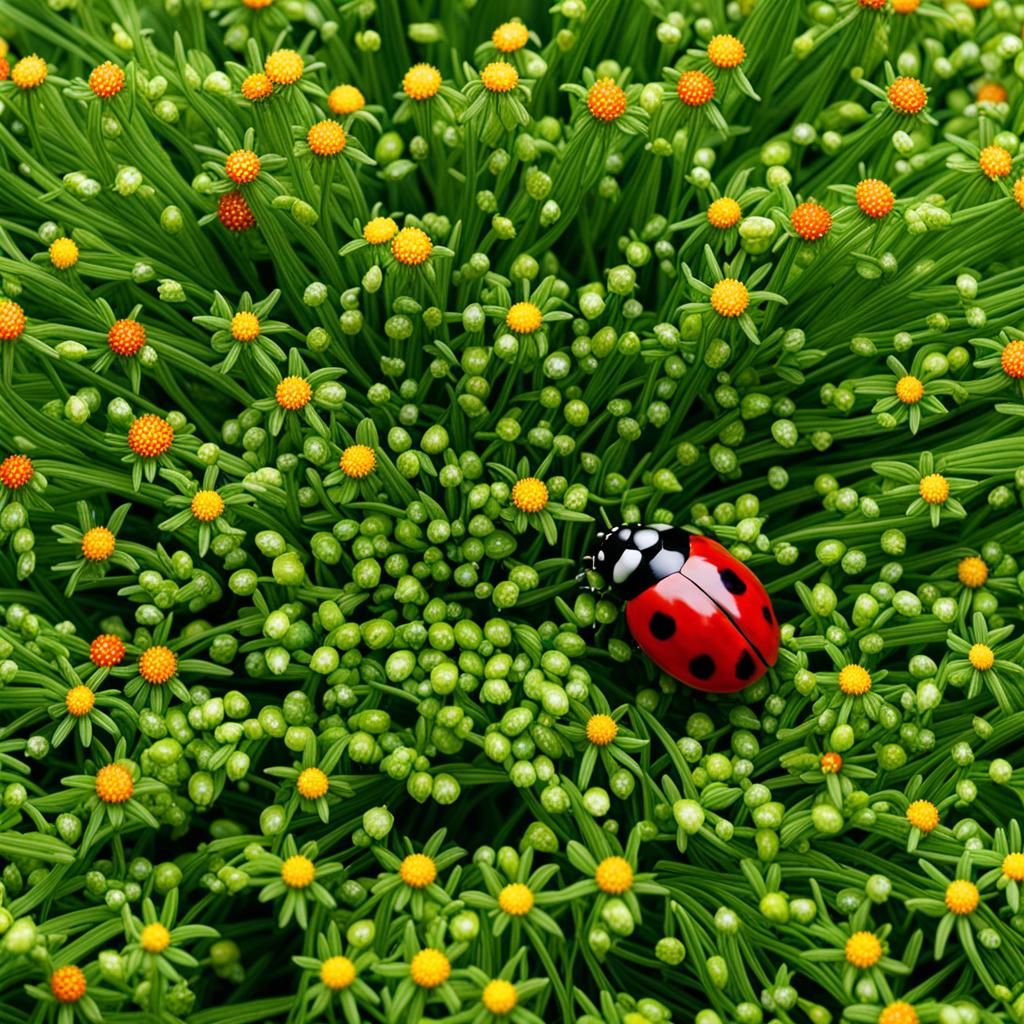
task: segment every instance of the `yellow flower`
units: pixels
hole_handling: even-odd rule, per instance
[[[413,982],[420,987],[428,989],[433,989],[445,983],[451,975],[451,964],[446,955],[437,949],[427,948],[415,954],[410,965],[410,976]]]
[[[908,806],[906,814],[907,819],[911,826],[918,829],[925,834],[929,833],[939,825],[939,813],[934,803],[926,800],[916,800]]]
[[[601,861],[598,865],[595,872],[595,880],[599,889],[606,894],[618,895],[629,890],[633,883],[633,871],[629,863],[622,856],[610,856]]]
[[[293,411],[301,409],[311,400],[312,390],[307,380],[298,376],[289,376],[280,381],[275,390],[275,398],[278,405],[285,410]]]
[[[142,930],[140,936],[140,944],[145,951],[151,953],[162,953],[171,943],[171,936],[169,930],[161,923],[157,922],[145,926]]]
[[[945,897],[945,903],[950,912],[958,916],[964,916],[973,912],[978,906],[980,902],[980,894],[976,885],[968,880],[955,880],[947,886]]]
[[[515,67],[507,62],[499,61],[488,64],[480,73],[481,82],[486,89],[494,93],[505,93],[510,91],[518,85],[519,75]]]
[[[328,96],[328,106],[335,115],[345,116],[362,109],[365,105],[365,98],[360,90],[353,85],[343,84],[332,89]]]
[[[543,510],[548,505],[549,495],[547,486],[540,480],[534,477],[526,477],[518,481],[512,488],[511,496],[514,506],[521,511],[529,513],[535,513]]]
[[[958,563],[957,574],[960,582],[969,589],[977,589],[984,585],[989,575],[988,565],[979,557],[975,556],[967,556]]]
[[[257,316],[250,311],[244,311],[235,312],[231,322],[231,332],[234,340],[245,343],[253,341],[260,335],[260,322]]]
[[[434,882],[437,876],[437,868],[433,858],[421,853],[414,853],[404,857],[399,870],[399,874],[403,882],[411,888],[416,889],[421,889],[425,888]]]
[[[887,1005],[882,1011],[878,1019],[878,1024],[919,1024],[919,1017],[915,1009],[908,1003],[900,999]]]
[[[487,984],[482,991],[481,1000],[484,1006],[490,1013],[500,1016],[510,1013],[515,1007],[517,1003],[517,995],[514,985],[505,979],[494,979]]]
[[[329,782],[327,775],[318,767],[310,767],[301,771],[296,782],[296,787],[300,795],[307,799],[316,799],[323,796],[328,792]]]
[[[1008,879],[1019,882],[1024,880],[1024,853],[1017,852],[1007,854],[1002,861],[1002,875]]]
[[[342,955],[330,957],[322,962],[320,972],[321,982],[329,989],[333,991],[340,991],[349,987],[355,979],[357,973],[355,965],[349,958]]]
[[[35,54],[21,58],[15,65],[11,74],[11,80],[19,88],[27,91],[41,86],[46,80],[48,73],[48,67],[45,60]]]
[[[368,222],[363,228],[363,239],[371,245],[380,245],[391,241],[399,231],[396,221],[390,217],[376,217]]]
[[[590,716],[586,724],[586,737],[595,746],[606,746],[613,742],[618,732],[617,722],[610,716],[603,713]]]
[[[496,49],[504,53],[516,52],[524,47],[528,41],[528,29],[523,23],[516,21],[509,21],[498,26],[492,34],[492,42]]]
[[[845,958],[852,966],[863,969],[871,967],[878,963],[882,955],[882,947],[880,941],[873,933],[866,931],[859,931],[850,936],[845,945]]]
[[[412,66],[403,77],[402,86],[405,95],[415,101],[422,101],[432,98],[439,92],[442,82],[442,78],[438,69],[427,63],[420,63]]]
[[[743,283],[733,278],[724,278],[716,283],[712,289],[710,300],[712,307],[717,314],[725,318],[735,318],[741,316],[746,310],[749,304],[749,291]]]
[[[316,868],[312,861],[305,856],[296,854],[286,859],[283,863],[281,869],[281,878],[285,885],[294,889],[303,889],[307,887],[314,881],[316,874]]]
[[[706,214],[708,221],[713,227],[723,230],[731,227],[738,223],[742,215],[741,207],[737,201],[730,197],[720,197],[712,202],[709,206]]]
[[[344,128],[337,122],[326,119],[318,122],[311,127],[307,134],[307,142],[312,153],[318,156],[327,157],[336,155],[344,149],[347,143],[347,138]]]
[[[969,662],[973,668],[979,671],[987,671],[993,667],[995,660],[994,652],[988,645],[981,643],[974,643],[971,648],[968,655]]]
[[[432,249],[432,244],[430,238],[422,229],[415,227],[405,227],[394,235],[391,245],[391,252],[396,261],[406,266],[417,266],[425,262],[430,256]]]
[[[725,34],[713,36],[709,42],[707,48],[708,59],[718,68],[733,68],[738,66],[744,61],[746,54],[745,45],[733,35]]]
[[[65,705],[69,714],[76,718],[80,718],[91,711],[95,703],[95,695],[92,689],[85,685],[78,685],[69,689],[65,697]]]
[[[503,887],[498,896],[498,903],[501,910],[510,916],[519,917],[526,915],[533,907],[535,902],[533,893],[527,885],[522,883],[512,883]]]
[[[201,522],[210,522],[215,520],[223,513],[225,506],[223,499],[216,490],[200,490],[194,495],[190,505],[191,511],[194,517]]]
[[[49,257],[52,265],[59,270],[71,269],[79,260],[79,248],[72,238],[63,237],[55,240],[49,248]]]
[[[99,799],[106,804],[121,804],[130,799],[134,791],[134,782],[129,771],[120,764],[113,763],[101,767],[97,772],[95,778],[95,792]]]
[[[270,54],[265,61],[264,70],[270,80],[279,85],[288,85],[293,84],[301,78],[304,70],[304,58],[297,52],[290,49],[280,49]]]
[[[905,375],[896,382],[896,394],[899,400],[904,404],[915,404],[921,400],[924,394],[924,385],[918,378],[912,375]]]
[[[112,532],[106,526],[99,526],[89,529],[83,536],[81,547],[82,553],[85,559],[91,562],[97,562],[106,560],[114,553],[116,541]]]
[[[361,479],[367,477],[376,467],[376,457],[373,449],[367,445],[357,444],[345,448],[340,458],[339,467],[346,476],[352,479]]]
[[[919,485],[919,496],[929,505],[940,505],[945,503],[949,496],[950,490],[949,484],[945,477],[937,472],[921,478]]]
[[[529,301],[519,301],[510,307],[506,315],[506,324],[510,330],[520,334],[531,333],[539,329],[542,323],[542,313],[539,307]]]
[[[140,658],[138,671],[144,680],[155,685],[162,685],[174,676],[177,669],[177,660],[175,655],[167,646],[155,645],[146,649]]]
[[[861,665],[851,664],[844,667],[839,673],[838,684],[841,692],[848,695],[863,695],[871,689],[872,682],[870,674]]]

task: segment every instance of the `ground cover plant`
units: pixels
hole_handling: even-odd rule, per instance
[[[0,0],[0,1022],[48,1021],[647,1024],[993,1024],[1024,1019],[1024,848],[1021,831],[1024,336],[1023,5],[1001,0],[560,0]],[[703,694],[659,673],[633,642],[605,579],[580,574],[598,529],[620,523],[673,524],[715,538],[764,582],[782,628],[778,664],[737,695]]]

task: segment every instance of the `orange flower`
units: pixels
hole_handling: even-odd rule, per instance
[[[710,298],[711,306],[718,315],[727,318],[735,318],[741,316],[749,306],[749,291],[743,283],[733,278],[723,278],[713,286]]]
[[[242,0],[243,4],[248,8],[256,10],[259,9],[264,9],[270,6],[273,2],[273,0]]]
[[[247,99],[254,102],[264,99],[271,95],[273,91],[273,84],[269,77],[262,71],[248,75],[243,81],[240,88],[243,96]]]
[[[1022,177],[1015,182],[1013,191],[1014,198],[1018,206],[1022,209],[1024,209],[1024,177]]]
[[[480,73],[481,81],[485,88],[494,93],[505,93],[510,91],[518,85],[519,75],[516,69],[512,64],[502,61],[497,61],[488,64]]]
[[[791,224],[796,232],[804,241],[811,242],[821,239],[830,231],[832,224],[832,217],[828,210],[823,206],[815,202],[811,201],[802,203],[795,208],[791,215]]]
[[[168,647],[161,645],[155,645],[146,649],[141,655],[138,668],[140,674],[144,680],[154,685],[162,685],[172,678],[177,670],[177,659],[175,655]]]
[[[863,8],[874,10],[882,10],[886,5],[887,0],[859,0],[859,5]]]
[[[321,120],[312,126],[307,133],[307,142],[311,151],[316,155],[326,157],[336,155],[344,149],[347,142],[347,138],[344,128],[335,121],[327,120]]]
[[[913,13],[917,10],[920,5],[921,0],[892,0],[893,11],[898,14],[905,15]]]
[[[21,306],[9,299],[0,299],[0,340],[16,340],[23,332],[26,325],[26,317]]]
[[[2,56],[0,56],[0,82],[8,80],[10,73],[10,66],[8,61]]]
[[[130,773],[123,765],[112,763],[100,768],[95,777],[95,792],[101,801],[108,804],[121,804],[130,799],[134,791],[134,782]]]
[[[898,398],[903,404],[912,405],[917,403],[923,398],[925,390],[923,382],[918,378],[909,374],[902,377],[897,381],[895,390]]]
[[[280,49],[270,54],[265,60],[264,71],[273,83],[280,85],[291,85],[298,81],[302,76],[304,69],[304,58],[297,52],[290,49]]]
[[[715,95],[715,86],[713,81],[706,73],[696,70],[683,71],[677,82],[676,89],[680,100],[686,105],[692,107],[702,106],[709,102]]]
[[[174,430],[168,421],[155,414],[146,414],[135,419],[129,429],[128,438],[128,445],[134,453],[144,458],[155,458],[167,452],[173,443]]]
[[[344,474],[351,479],[361,479],[366,477],[374,470],[376,463],[376,457],[372,447],[360,444],[355,444],[345,448],[340,458],[339,467]]]
[[[32,461],[27,455],[19,454],[14,454],[5,458],[0,465],[0,484],[11,490],[18,490],[31,482],[34,472]]]
[[[626,93],[611,77],[605,77],[597,80],[588,90],[587,99],[587,106],[593,117],[600,121],[607,123],[615,121],[625,113],[627,105]]]
[[[312,390],[308,382],[304,378],[297,376],[288,376],[278,383],[275,392],[275,398],[277,403],[281,408],[292,411],[301,409],[311,400]]]
[[[528,29],[523,23],[516,21],[509,21],[498,26],[492,34],[492,42],[496,49],[504,53],[516,52],[524,47],[528,41]]]
[[[45,82],[48,74],[48,67],[45,61],[36,54],[32,54],[17,61],[11,74],[11,79],[18,88],[27,91],[37,88]]]
[[[87,986],[85,976],[82,970],[77,965],[67,965],[58,968],[50,975],[49,983],[51,992],[56,1000],[62,1004],[70,1004],[78,1002],[85,994]]]
[[[540,480],[534,477],[526,477],[517,481],[511,492],[511,498],[514,505],[518,510],[528,513],[534,513],[542,511],[547,505],[549,498],[549,492],[547,486]]]
[[[93,562],[105,561],[114,553],[116,546],[116,539],[113,533],[105,526],[95,526],[84,533],[81,545],[82,556],[88,561]]]
[[[247,202],[240,192],[234,191],[220,195],[218,201],[217,215],[224,227],[233,232],[244,232],[255,226],[255,218]]]
[[[707,46],[708,59],[717,67],[725,69],[737,67],[744,61],[746,54],[745,46],[737,37],[727,34],[722,34],[712,37]]]
[[[1001,367],[1008,376],[1014,379],[1024,379],[1024,340],[1016,339],[1009,342],[1004,348],[1001,354]]]
[[[138,353],[146,343],[146,331],[143,325],[134,319],[122,319],[115,322],[108,331],[107,339],[109,348],[117,355],[129,357]]]
[[[89,76],[88,83],[90,88],[95,95],[103,99],[109,99],[116,95],[125,87],[125,73],[122,69],[108,60],[94,68]]]
[[[345,116],[364,108],[366,101],[364,95],[357,87],[347,84],[342,84],[332,89],[328,96],[327,102],[330,109],[335,115]]]
[[[397,232],[391,243],[391,254],[398,262],[408,266],[417,266],[425,262],[430,256],[432,249],[432,244],[428,235],[422,230],[416,227],[406,227]]]
[[[958,563],[957,574],[960,582],[969,589],[977,589],[983,586],[988,579],[989,571],[987,564],[978,556],[969,556],[964,558]],[[1024,358],[1024,343],[1022,343],[1022,358]]]
[[[249,150],[237,149],[228,155],[225,164],[225,172],[232,181],[241,184],[253,182],[258,176],[261,168],[261,162],[257,154]]]
[[[984,174],[991,179],[1006,177],[1010,174],[1012,167],[1012,156],[1009,151],[999,145],[990,145],[983,148],[979,155],[979,165]]]
[[[978,90],[976,97],[977,103],[1001,103],[1006,102],[1008,95],[1007,91],[999,82],[989,82],[981,85]]]
[[[595,873],[595,880],[599,889],[606,894],[619,895],[629,890],[632,886],[634,877],[632,867],[622,856],[610,856],[601,861],[597,866]]]
[[[915,115],[921,112],[927,104],[927,91],[923,85],[918,79],[907,76],[902,76],[895,79],[888,89],[887,94],[889,102],[893,110],[904,115]]]
[[[843,761],[841,755],[835,752],[827,752],[820,757],[820,769],[823,774],[836,774],[841,770]]]
[[[125,656],[125,647],[121,638],[113,634],[101,634],[94,639],[90,646],[90,660],[99,667],[112,667],[120,664]]]
[[[879,219],[888,215],[894,207],[895,199],[894,193],[887,183],[878,179],[863,179],[856,187],[856,202],[861,211],[873,219]]]

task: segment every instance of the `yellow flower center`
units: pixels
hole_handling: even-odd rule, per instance
[[[487,984],[482,991],[481,1000],[485,1008],[494,1015],[504,1015],[510,1013],[515,1007],[517,1003],[517,994],[514,985],[505,979],[494,979]]]
[[[332,89],[328,96],[328,106],[333,113],[340,116],[345,116],[362,109],[365,105],[365,97],[359,89],[349,84],[343,84]]]
[[[516,21],[509,21],[498,26],[492,34],[492,43],[498,51],[505,53],[515,52],[523,48],[528,43],[528,29],[523,23]]]
[[[13,301],[6,299],[0,299],[0,340],[16,340],[24,330],[26,323],[26,318],[22,307]]]
[[[285,378],[277,385],[275,393],[276,402],[281,408],[292,411],[302,409],[311,399],[313,390],[306,379],[296,376],[290,376]]]
[[[519,78],[518,72],[512,64],[502,61],[496,61],[488,64],[480,73],[481,81],[486,89],[495,93],[506,93],[518,86]]]
[[[989,145],[982,149],[979,156],[979,166],[984,174],[991,179],[1006,177],[1012,172],[1012,156],[1009,151],[999,145]]]
[[[978,906],[980,902],[980,894],[976,885],[968,880],[955,880],[948,885],[945,895],[945,903],[950,912],[958,916],[964,916],[973,912]]]
[[[95,695],[93,690],[85,685],[79,685],[69,689],[65,697],[65,703],[68,713],[74,717],[79,718],[89,713],[95,704]]]
[[[534,896],[529,886],[523,883],[511,883],[502,888],[498,897],[498,903],[501,910],[510,916],[519,917],[527,915],[534,905]]]
[[[225,162],[225,170],[228,177],[236,183],[250,183],[258,177],[261,167],[260,158],[253,151],[238,149],[229,154]]]
[[[959,581],[966,587],[970,589],[977,589],[984,585],[989,575],[988,565],[978,556],[969,556],[958,562],[957,573]]]
[[[270,54],[266,59],[264,67],[265,72],[272,82],[279,85],[291,85],[298,81],[302,76],[304,69],[304,58],[297,52],[290,49],[281,49]]]
[[[407,97],[415,101],[422,101],[432,98],[439,92],[442,82],[442,78],[438,69],[427,63],[420,63],[412,66],[403,77],[402,88]]]
[[[79,260],[79,247],[71,238],[63,237],[55,240],[49,248],[49,257],[52,265],[59,270],[71,269]]]
[[[143,458],[156,458],[166,453],[173,443],[174,431],[170,423],[158,415],[146,414],[135,419],[129,429],[127,443],[133,452]]]
[[[530,333],[539,329],[542,323],[542,313],[539,307],[530,302],[522,301],[514,304],[509,308],[506,317],[506,324],[510,330],[521,334]]]
[[[414,853],[404,857],[399,870],[400,879],[409,887],[415,889],[421,889],[425,888],[434,882],[437,876],[437,868],[433,858],[421,853]]]
[[[993,667],[995,660],[994,652],[988,645],[981,643],[974,643],[971,648],[968,655],[968,659],[972,667],[979,671],[987,671]]]
[[[746,310],[749,304],[749,291],[743,283],[733,278],[724,278],[713,286],[710,298],[712,308],[718,315],[727,318],[735,318],[741,316]]]
[[[327,793],[329,786],[328,776],[318,767],[310,767],[301,771],[296,782],[296,787],[300,795],[307,799],[318,799]]]
[[[302,855],[296,854],[286,859],[283,863],[281,869],[281,878],[285,885],[294,889],[303,889],[307,887],[315,880],[316,870],[314,863],[308,858]]]
[[[1015,182],[1013,191],[1014,199],[1017,204],[1020,208],[1024,209],[1024,177],[1021,177]]]
[[[346,447],[343,451],[339,463],[339,467],[346,476],[352,479],[361,479],[367,477],[376,467],[376,457],[373,449],[367,445],[357,444]]]
[[[37,88],[45,82],[48,72],[48,67],[45,61],[37,55],[33,54],[22,58],[16,63],[11,74],[11,80],[19,88],[23,90],[29,90]]]
[[[850,936],[845,945],[845,957],[848,963],[857,968],[866,969],[877,964],[882,955],[882,949],[880,941],[873,933],[866,931],[859,931]]]
[[[597,80],[590,88],[587,95],[587,105],[590,112],[595,119],[607,123],[615,121],[626,112],[627,102],[625,91],[610,77],[605,77]]]
[[[95,778],[95,792],[101,801],[108,804],[121,804],[130,799],[134,791],[134,783],[130,772],[120,764],[113,763],[102,767],[97,771]]]
[[[633,870],[629,863],[622,856],[610,856],[601,861],[598,865],[595,872],[595,880],[599,889],[604,893],[618,895],[629,890],[633,883]]]
[[[707,220],[713,227],[722,230],[732,227],[738,223],[742,215],[741,207],[737,201],[730,197],[721,197],[712,201],[707,210]]]
[[[930,505],[940,505],[945,503],[949,496],[950,492],[949,484],[945,477],[937,472],[921,478],[919,485],[919,493],[921,498]]]
[[[217,519],[223,513],[225,506],[223,499],[216,490],[201,490],[196,493],[191,502],[191,511],[194,517],[201,522],[210,522]]]
[[[313,125],[307,133],[307,142],[312,153],[318,156],[327,157],[336,155],[344,149],[347,143],[347,138],[344,128],[337,122],[330,120],[322,120]]]
[[[251,342],[259,336],[261,325],[258,317],[250,311],[242,311],[235,312],[231,322],[231,332],[234,339],[240,342]]]
[[[84,534],[81,545],[82,554],[86,560],[93,562],[105,561],[114,553],[116,541],[113,533],[106,526],[98,526],[90,529]]]
[[[913,13],[917,10],[922,0],[892,0],[892,5],[894,13],[905,15]],[[892,1022],[884,1022],[884,1024],[896,1024],[895,1020]]]
[[[148,682],[155,685],[162,685],[174,676],[177,669],[177,660],[175,655],[168,647],[160,645],[154,645],[145,650],[141,656],[139,663],[139,674]]]
[[[405,227],[396,233],[392,239],[391,248],[392,256],[401,264],[409,266],[417,266],[425,262],[430,256],[432,249],[432,244],[430,238],[422,229],[415,227]]]
[[[1002,861],[1002,874],[1008,879],[1015,881],[1024,881],[1024,853],[1017,852],[1007,854]]]
[[[253,102],[263,100],[273,93],[273,83],[264,72],[257,72],[246,77],[243,81],[240,88],[243,97]]]
[[[871,689],[872,681],[869,672],[860,665],[852,664],[844,667],[839,673],[838,684],[842,693],[849,695],[863,695]]]
[[[1009,342],[1003,349],[1001,355],[1001,366],[1005,374],[1011,378],[1017,380],[1024,378],[1024,340],[1016,339]],[[1022,198],[1024,198],[1024,178],[1016,184],[1022,188]]]
[[[919,1024],[919,1016],[911,1004],[901,1000],[897,1000],[887,1005],[882,1011],[878,1019],[878,1024]],[[894,9],[898,10],[895,5],[901,2],[907,3],[907,0],[894,0]],[[915,5],[920,0],[914,0]]]
[[[320,972],[321,982],[329,989],[333,991],[340,991],[349,987],[355,979],[357,973],[355,965],[347,956],[337,955],[328,958],[322,962]]]
[[[744,44],[735,36],[727,34],[715,35],[709,42],[707,48],[708,57],[712,64],[720,68],[733,68],[739,66],[745,58],[746,52]]]
[[[891,106],[896,112],[906,115],[914,115],[923,110],[927,103],[927,91],[923,85],[918,79],[911,77],[897,77],[889,87],[887,95]]]
[[[918,829],[925,834],[929,833],[937,827],[940,821],[938,810],[934,803],[926,800],[916,800],[907,807],[906,818],[910,825]]]
[[[392,217],[378,217],[369,221],[363,228],[363,237],[370,245],[380,245],[391,241],[399,231],[398,226]]]
[[[604,714],[595,714],[590,717],[586,724],[586,736],[590,743],[602,747],[611,744],[617,736],[619,726],[611,716]]]
[[[431,948],[426,948],[415,954],[410,965],[410,976],[413,982],[421,988],[432,989],[444,984],[451,975],[451,965],[449,959],[439,950]]]
[[[151,953],[162,953],[171,943],[171,936],[169,930],[161,923],[157,922],[145,926],[142,930],[140,936],[140,944],[145,951]]]
[[[541,511],[547,506],[549,498],[548,488],[544,482],[534,477],[526,477],[518,481],[512,488],[511,496],[514,506],[521,511],[528,513],[535,513]]]

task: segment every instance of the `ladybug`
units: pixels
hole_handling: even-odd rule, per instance
[[[584,561],[585,570],[598,572],[616,594],[625,600],[626,621],[636,642],[662,671],[696,689],[718,693],[737,692],[759,679],[777,660],[780,639],[778,623],[765,588],[753,573],[715,540],[660,523],[646,526],[623,525],[597,534],[598,546]]]

